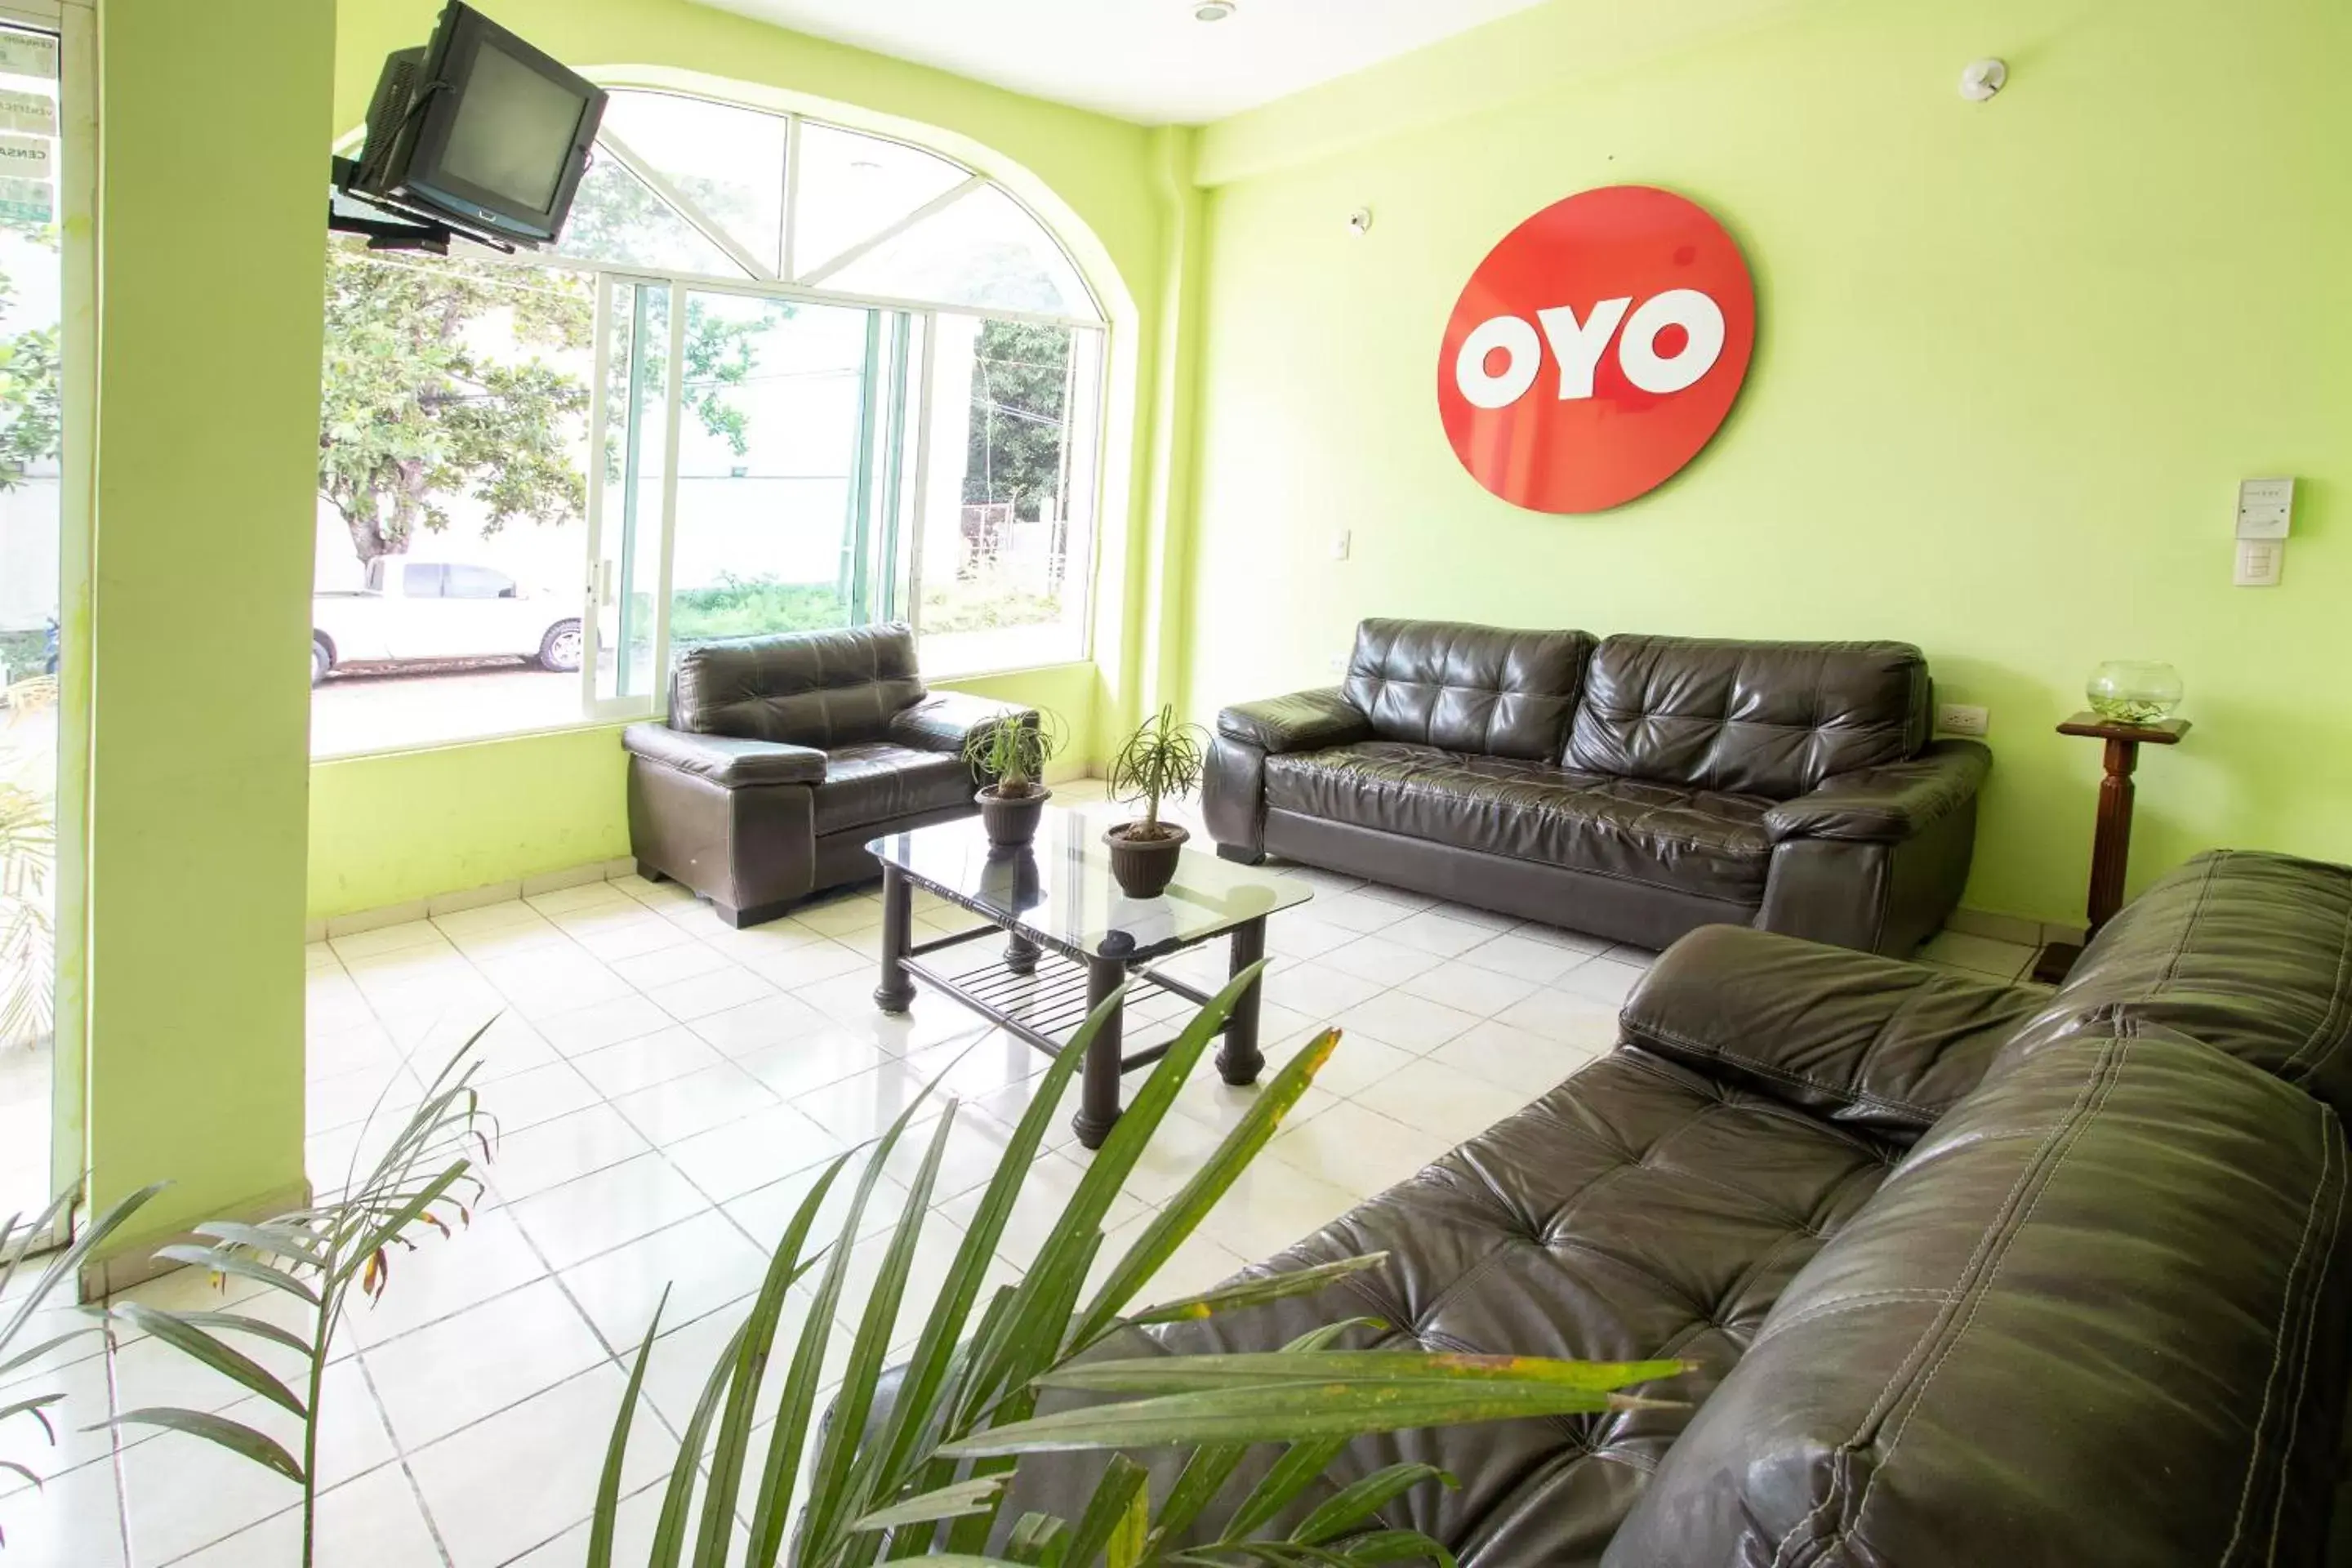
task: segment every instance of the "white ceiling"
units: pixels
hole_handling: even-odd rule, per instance
[[[1148,123],[1202,123],[1266,102],[1529,6],[1541,0],[1235,0],[1235,14],[1213,24],[1193,19],[1193,0],[698,0],[785,27],[942,68],[1029,94]]]

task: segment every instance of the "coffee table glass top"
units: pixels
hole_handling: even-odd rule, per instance
[[[1312,889],[1303,882],[1234,865],[1190,844],[1181,851],[1178,872],[1163,895],[1144,900],[1127,898],[1112,875],[1102,823],[1049,805],[1030,847],[1007,852],[991,846],[977,817],[870,840],[868,850],[916,883],[1028,938],[1073,957],[1108,956],[1147,959],[1186,948],[1246,922],[1307,901]]]

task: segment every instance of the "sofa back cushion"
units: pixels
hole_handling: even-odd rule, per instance
[[[1564,759],[1570,766],[1730,793],[1793,799],[1833,774],[1903,760],[1925,745],[1930,734],[1930,681],[1920,650],[1903,643],[1771,643],[1628,635],[1604,638],[1591,662]]]
[[[1741,1362],[1706,1401],[1606,1552],[1604,1568],[1689,1564],[2288,1563],[2317,1561],[2344,1401],[2346,1145],[2335,1114],[2301,1092],[2188,1038],[2129,1026],[2125,1034],[2074,1037],[2000,1067],[1931,1130],[1781,1294]]]
[[[670,724],[683,731],[825,748],[881,739],[894,716],[923,698],[927,691],[917,672],[914,637],[909,626],[895,624],[730,640],[692,647],[678,658],[672,682]]]
[[[2164,1026],[2188,1035],[2293,1084],[2352,1117],[2352,868],[2265,853],[2221,850],[2200,855],[2156,881],[2105,925],[2077,962],[2064,984],[2011,1047],[2015,1050],[2077,1032],[2105,1032],[2118,1019]]]
[[[1460,623],[1373,619],[1360,623],[1345,685],[1346,696],[1367,715],[1378,739],[1435,746],[1450,751],[1529,760],[1556,758],[1594,641],[1586,632],[1515,630]]]

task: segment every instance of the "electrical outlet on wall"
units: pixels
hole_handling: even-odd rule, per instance
[[[1336,654],[1329,657],[1326,662],[1327,672],[1335,676],[1343,676],[1347,673],[1349,659],[1346,654]]]
[[[1938,704],[1937,711],[1937,729],[1940,733],[1973,737],[1983,737],[1989,732],[1989,710],[1986,707],[1954,703]]]

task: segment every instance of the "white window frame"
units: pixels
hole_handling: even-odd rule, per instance
[[[60,338],[61,413],[58,544],[60,647],[55,863],[55,927],[50,1157],[52,1196],[79,1184],[84,1174],[87,1047],[87,837],[91,667],[88,638],[69,635],[70,628],[89,626],[94,493],[97,350],[95,224],[97,216],[99,142],[95,0],[0,0],[0,23],[56,33],[59,39],[58,210],[62,277]],[[63,1220],[54,1236],[27,1239],[31,1248],[66,1239]]]
[[[669,286],[670,308],[663,481],[652,668],[668,669],[671,574],[677,493],[687,295],[711,292],[904,314],[919,322],[922,337],[911,485],[908,617],[920,637],[920,553],[928,528],[931,400],[938,320],[943,316],[1045,325],[1099,334],[1091,436],[1094,446],[1085,557],[1065,570],[1086,588],[1074,662],[1092,658],[1097,622],[1097,574],[1106,513],[1110,370],[1118,361],[1114,325],[1093,284],[1052,225],[1007,184],[950,155],[915,142],[798,113],[775,111],[674,89],[614,83],[612,91],[683,99],[781,120],[785,129],[781,253],[772,268],[730,236],[688,196],[610,130],[599,133],[598,145],[685,222],[751,276],[719,275],[543,252],[476,256],[500,264],[565,271],[588,277],[594,290],[594,352],[588,425],[592,461],[611,416],[605,385],[611,367],[610,310],[614,288],[648,284]],[[1072,314],[972,306],[826,288],[823,281],[954,202],[992,188],[1026,215],[1066,260],[1093,312]],[[966,173],[955,185],[799,276],[794,275],[803,132],[812,124],[917,151]],[[313,761],[340,761],[604,726],[666,712],[668,693],[658,676],[650,692],[599,697],[600,611],[614,588],[604,570],[604,486],[593,471],[588,489],[581,611],[583,640],[580,718],[560,723],[331,753]],[[1027,665],[962,672],[950,679],[979,679],[1017,672]]]

